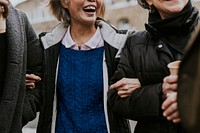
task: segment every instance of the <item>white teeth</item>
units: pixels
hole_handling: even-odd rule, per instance
[[[89,6],[87,7],[83,8],[86,10],[93,10],[97,9],[93,6]]]

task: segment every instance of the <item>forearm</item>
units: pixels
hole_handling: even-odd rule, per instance
[[[161,103],[162,105],[161,92],[162,94],[161,88],[161,84],[154,84],[156,85],[152,85],[144,86],[134,91],[130,96],[126,98],[122,98],[119,96],[118,95],[116,90],[109,90],[109,94],[108,101],[110,107],[113,111],[114,112],[125,117],[133,120],[137,120],[148,119],[148,120],[153,119],[160,119],[162,116]]]
[[[27,124],[28,122],[32,120],[36,117],[36,114],[39,110],[40,112],[40,107],[42,103],[42,96],[41,91],[42,87],[41,82],[39,82],[35,85],[37,86],[32,90],[26,90],[26,94],[25,96],[23,108],[23,112],[22,119],[23,125]]]

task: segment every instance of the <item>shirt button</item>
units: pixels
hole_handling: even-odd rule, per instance
[[[158,48],[162,48],[163,46],[164,45],[160,44],[159,43]]]

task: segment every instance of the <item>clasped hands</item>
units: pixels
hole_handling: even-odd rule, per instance
[[[167,118],[169,120],[175,123],[177,123],[181,121],[178,109],[177,96],[177,84],[178,76],[176,75],[170,75],[166,77],[165,77],[163,81],[162,89],[163,93],[166,97],[166,98],[163,103],[162,106],[163,112],[163,116]]]

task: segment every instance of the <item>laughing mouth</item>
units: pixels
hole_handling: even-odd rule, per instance
[[[88,6],[82,9],[86,12],[95,12],[96,11],[96,7],[94,6]]]

